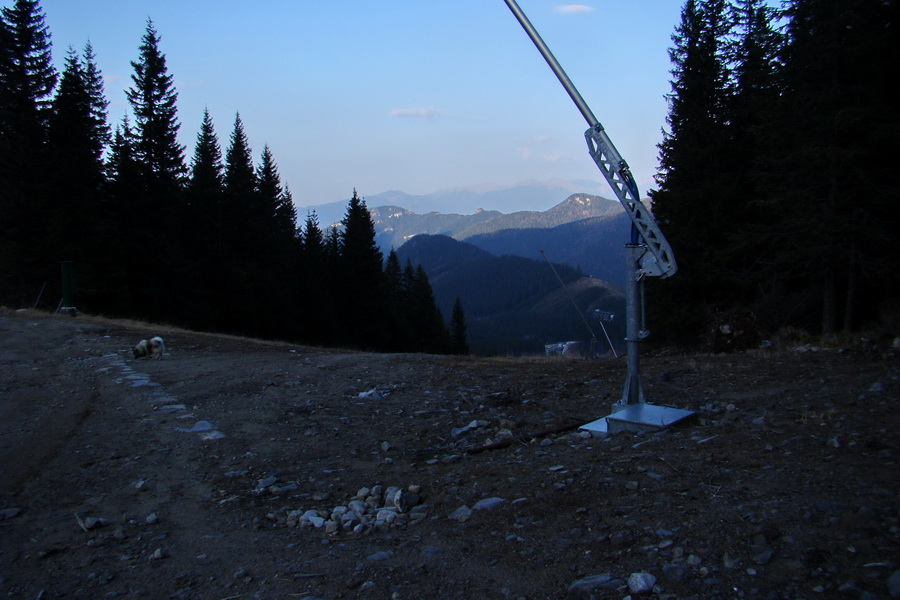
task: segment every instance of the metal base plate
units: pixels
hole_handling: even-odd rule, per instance
[[[609,435],[607,419],[605,417],[583,425],[579,429],[584,431],[588,431],[592,436],[597,437],[604,438]]]
[[[696,413],[689,410],[657,406],[645,403],[626,405],[608,416],[584,425],[579,429],[587,431],[598,437],[604,437],[608,435],[624,431],[637,432],[649,432],[661,430],[691,417]]]

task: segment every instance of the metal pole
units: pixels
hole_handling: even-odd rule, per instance
[[[642,284],[637,266],[641,257],[645,251],[645,246],[638,244],[626,244],[626,259],[628,266],[628,277],[625,290],[626,300],[626,336],[627,370],[626,380],[621,400],[612,407],[614,411],[628,405],[645,403],[640,377],[640,354],[639,345],[645,334],[642,328],[640,312],[641,308],[641,290]]]
[[[578,108],[590,127],[597,126],[599,122],[552,53],[532,24],[514,0],[505,0],[507,5],[551,68]]]

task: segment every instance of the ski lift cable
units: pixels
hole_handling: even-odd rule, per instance
[[[563,289],[566,293],[570,301],[589,332],[592,340],[596,340],[597,338],[589,323],[578,307],[573,297],[568,288],[561,278],[553,264],[546,255],[544,250],[539,250],[541,254],[550,267]],[[602,321],[600,321],[601,328],[612,351],[615,358],[619,358]]]

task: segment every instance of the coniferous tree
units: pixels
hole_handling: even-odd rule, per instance
[[[332,294],[334,274],[330,267],[328,244],[322,231],[315,210],[307,213],[301,243],[301,259],[299,264],[298,301],[300,305],[293,314],[302,321],[299,337],[310,342],[325,345],[336,342],[333,338],[336,316]]]
[[[84,83],[90,102],[91,137],[98,160],[102,160],[102,152],[110,142],[111,132],[108,120],[108,110],[109,102],[106,96],[102,73],[97,65],[97,61],[92,44],[88,41],[84,47],[82,57]]]
[[[308,213],[305,221],[302,238],[302,252],[307,262],[317,265],[321,265],[324,263],[325,251],[325,239],[319,224],[318,217],[314,210]]]
[[[673,68],[672,92],[669,98],[668,129],[660,146],[659,187],[652,195],[654,213],[678,260],[679,272],[675,278],[653,282],[655,303],[649,305],[656,318],[665,322],[661,328],[664,337],[693,342],[702,335],[707,312],[728,301],[722,253],[728,241],[728,234],[735,225],[726,191],[731,187],[735,163],[729,130],[730,86],[726,39],[730,25],[724,0],[687,0],[682,11],[681,22],[673,36],[674,46],[670,51]]]
[[[196,203],[198,197],[209,197],[206,201],[217,200],[223,191],[224,179],[224,168],[222,160],[222,153],[212,118],[208,109],[204,109],[203,117],[198,135],[194,153],[191,163],[190,176],[188,187],[191,194],[191,201]],[[203,205],[204,211],[211,211],[216,208],[215,204]]]
[[[760,234],[772,228],[763,209],[763,197],[770,192],[768,178],[763,174],[769,171],[773,142],[768,125],[772,119],[781,94],[780,77],[781,56],[784,40],[776,25],[779,12],[762,0],[737,0],[734,8],[735,18],[735,40],[733,44],[733,93],[730,120],[732,146],[735,158],[733,184],[728,191],[733,209],[731,218],[736,225],[729,233],[727,250],[728,266],[733,279],[742,279],[741,295],[748,293],[759,281]]]
[[[375,227],[365,202],[354,191],[343,220],[338,267],[339,286],[336,291],[345,342],[364,348],[377,349],[386,340],[383,283],[383,256],[375,241]]]
[[[450,326],[451,346],[451,354],[466,355],[470,352],[467,340],[467,327],[461,299],[458,296],[455,301],[452,313]]]
[[[442,315],[436,304],[433,292],[427,274],[421,264],[412,271],[412,276],[408,279],[409,293],[409,316],[413,331],[412,350],[429,353],[446,353],[450,348],[450,342],[449,333]]]
[[[188,220],[194,249],[200,255],[213,255],[224,251],[225,232],[222,221],[222,198],[224,191],[224,168],[221,148],[210,112],[205,108],[192,159],[186,197],[189,209]]]
[[[297,215],[292,196],[287,186],[283,187],[276,163],[269,146],[265,144],[261,157],[261,161],[257,169],[258,191],[260,195],[261,205],[269,222],[266,228],[266,232],[274,241],[278,252],[289,252],[297,238]]]
[[[407,300],[408,296],[407,283],[396,251],[392,248],[385,263],[384,272],[384,279],[385,301],[387,313],[387,332],[386,349],[392,351],[402,351],[411,349],[412,327],[409,317]]]
[[[139,59],[131,62],[133,87],[125,91],[135,117],[136,155],[143,168],[149,192],[155,201],[164,200],[164,195],[177,193],[186,172],[184,161],[184,148],[178,144],[177,137],[180,126],[177,116],[177,94],[173,84],[173,77],[168,71],[166,57],[161,51],[159,45],[161,41],[152,21],[148,19],[146,30],[139,48]]]
[[[190,167],[190,175],[186,190],[186,216],[183,229],[188,267],[192,273],[190,278],[193,282],[188,291],[193,312],[192,323],[196,327],[215,330],[222,327],[222,307],[220,298],[227,293],[227,267],[223,258],[227,249],[227,240],[225,236],[221,209],[224,191],[224,168],[221,148],[210,112],[205,108]]]
[[[260,286],[267,291],[260,297],[263,333],[267,335],[290,339],[296,336],[298,331],[293,318],[286,319],[298,294],[293,275],[297,269],[297,246],[296,213],[290,193],[283,187],[276,163],[269,146],[265,144],[261,157],[261,161],[256,171],[257,188],[255,201],[259,212],[259,229],[256,235],[258,250],[256,274],[260,279]]]
[[[46,190],[44,182],[47,167],[46,130],[50,99],[57,80],[57,74],[52,64],[50,33],[45,23],[44,14],[37,0],[16,0],[12,7],[3,7],[0,16],[0,287],[10,300],[20,301],[37,296],[43,282],[59,280],[59,267],[45,250],[44,241],[47,237]]]
[[[774,174],[771,206],[778,218],[779,234],[771,267],[772,282],[788,281],[776,289],[788,306],[796,306],[801,325],[825,333],[857,327],[868,311],[858,309],[858,304],[874,310],[873,301],[888,299],[882,291],[891,288],[884,278],[897,278],[890,256],[896,240],[896,207],[898,193],[896,167],[886,165],[885,156],[899,132],[895,93],[887,90],[884,74],[897,69],[897,3],[862,0],[852,2],[795,0],[788,4],[788,41],[785,53],[784,93],[779,116],[772,128],[779,133],[777,151],[782,160]]]
[[[180,294],[189,284],[190,268],[184,261],[183,232],[179,225],[185,222],[186,215],[183,192],[185,174],[184,149],[176,140],[180,125],[177,116],[177,94],[163,54],[159,48],[160,38],[150,18],[141,41],[138,59],[133,61],[132,87],[125,91],[134,116],[133,135],[134,157],[140,170],[141,184],[130,190],[128,202],[130,208],[121,227],[133,247],[141,249],[129,255],[129,273],[132,304],[139,315],[176,322],[186,320],[184,299]],[[166,294],[146,295],[147,288],[168,290]]]
[[[260,334],[260,315],[257,309],[260,299],[258,272],[259,256],[256,237],[262,227],[258,210],[256,173],[253,165],[251,148],[240,115],[237,113],[225,157],[224,192],[221,211],[223,223],[222,233],[226,246],[223,258],[227,268],[225,285],[229,291],[221,297],[227,330],[253,335]]]
[[[225,221],[223,235],[232,242],[232,252],[249,253],[250,232],[254,227],[254,205],[253,198],[257,184],[256,174],[252,162],[252,153],[240,114],[237,113],[226,154],[225,163],[223,219]]]
[[[73,261],[79,287],[79,303],[82,308],[103,308],[103,298],[115,292],[106,285],[114,269],[110,243],[114,229],[102,199],[104,176],[103,153],[109,139],[109,130],[106,120],[106,105],[100,73],[95,64],[92,48],[89,44],[85,47],[83,61],[71,47],[67,55],[59,87],[51,105],[48,127],[48,151],[53,167],[48,173],[48,218],[49,236],[44,242],[57,259]]]

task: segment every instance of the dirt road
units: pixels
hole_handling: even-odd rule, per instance
[[[0,592],[6,598],[172,598],[187,599],[388,598],[616,598],[887,598],[900,593],[899,355],[886,344],[858,344],[844,349],[784,348],[735,355],[645,356],[642,365],[648,401],[697,411],[693,421],[662,433],[591,438],[575,427],[605,415],[621,393],[626,363],[556,359],[487,359],[329,351],[98,319],[1,311],[0,326]],[[169,350],[162,360],[131,360],[127,349],[152,334],[164,336]]]

